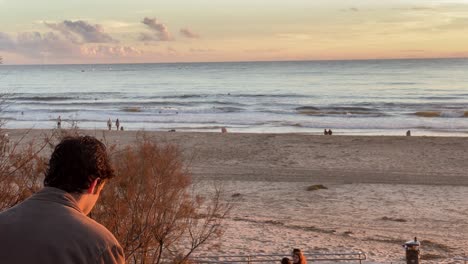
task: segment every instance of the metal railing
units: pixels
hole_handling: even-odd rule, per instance
[[[207,256],[198,256],[189,258],[194,262],[198,264],[207,263],[219,263],[217,264],[226,263],[279,263],[283,257],[290,257],[290,254],[279,254],[265,255],[259,254],[257,255],[229,255]],[[335,262],[340,261],[355,261],[360,263],[367,258],[366,254],[362,252],[352,252],[350,253],[304,253],[308,261],[314,262],[319,261],[331,261]]]

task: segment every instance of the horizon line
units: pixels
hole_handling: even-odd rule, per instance
[[[408,60],[447,60],[460,59],[458,60],[468,59],[468,57],[416,57],[412,58],[402,57],[400,58],[386,58],[354,59],[315,59],[293,60],[257,60],[245,61],[241,60],[237,61],[190,61],[168,62],[142,62],[102,63],[61,63],[39,64],[35,63],[29,64],[12,64],[4,63],[4,60],[0,65],[7,66],[52,66],[75,65],[120,65],[143,64],[205,64],[214,63],[212,64],[221,63],[256,63],[279,62],[337,62],[341,61],[345,62],[354,61],[385,61]]]

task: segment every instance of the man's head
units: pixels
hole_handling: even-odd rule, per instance
[[[78,136],[74,137],[66,137],[56,146],[49,163],[49,167],[46,173],[44,181],[44,186],[58,188],[69,193],[76,194],[98,194],[106,180],[114,177],[114,172],[110,164],[106,149],[103,143],[93,137],[87,136]]]

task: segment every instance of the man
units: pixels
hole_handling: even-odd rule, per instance
[[[44,188],[20,204],[0,213],[0,263],[125,263],[123,250],[113,235],[104,227],[87,216],[93,208],[106,182],[115,176],[110,165],[105,146],[95,138],[87,136],[81,137],[67,137],[57,145],[50,159],[49,167],[44,180]]]

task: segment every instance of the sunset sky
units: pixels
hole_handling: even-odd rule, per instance
[[[4,64],[113,63],[220,61],[363,59],[455,57],[468,57],[468,0],[448,1],[436,0],[290,0],[286,1],[266,0],[173,0],[169,1],[139,0],[128,1],[116,0],[0,0],[0,51]]]

